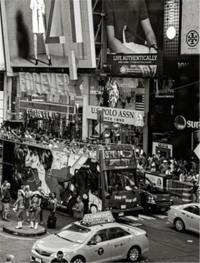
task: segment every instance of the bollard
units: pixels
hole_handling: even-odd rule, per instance
[[[184,188],[182,194],[182,200],[184,203],[188,203],[192,202],[192,198],[191,189],[187,188]]]

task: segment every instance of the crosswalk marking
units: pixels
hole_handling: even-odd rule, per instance
[[[167,215],[156,214],[152,216],[154,216],[154,217],[159,219],[163,219],[167,218]]]
[[[151,220],[149,219],[154,220],[157,218],[154,217],[141,214],[138,215],[139,219],[144,219]]]

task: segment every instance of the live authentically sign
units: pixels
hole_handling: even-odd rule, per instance
[[[102,111],[103,113],[103,117],[102,122],[109,122],[125,124],[130,125],[139,126],[143,127],[144,125],[144,112],[142,111],[131,110],[125,109],[114,108],[104,107],[100,107],[96,106],[88,105],[86,111],[87,115],[87,119],[92,119],[97,120],[97,113],[98,111]]]
[[[144,77],[154,77],[160,75],[161,75],[161,58],[160,54],[108,54],[107,57],[108,64],[110,68],[110,73],[113,75],[117,76],[121,76]]]

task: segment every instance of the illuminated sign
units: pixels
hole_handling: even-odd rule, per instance
[[[164,54],[166,57],[171,56],[169,57],[174,57],[178,56],[179,42],[179,33],[180,13],[180,0],[165,0],[164,3],[164,45],[163,43],[164,49]]]
[[[86,111],[85,111],[87,115],[86,118],[89,119],[93,119],[97,120],[97,114],[98,110],[102,110],[103,112],[103,120],[101,121],[108,122],[118,123],[131,125],[138,126],[144,126],[144,112],[142,111],[131,110],[114,108],[101,107],[89,105],[86,106]]]
[[[125,169],[135,168],[135,157],[133,148],[129,145],[108,145],[103,147],[99,150],[102,152],[102,155],[100,154],[102,169],[105,170],[123,169],[127,168]]]
[[[91,226],[100,224],[111,223],[115,222],[115,220],[111,212],[110,211],[106,211],[104,212],[98,212],[94,214],[85,214],[82,221],[81,220],[81,224],[88,226]]]
[[[72,67],[83,68],[95,68],[96,64],[94,38],[92,8],[92,0],[19,0],[5,0],[5,7],[7,20],[9,49],[11,64],[12,67],[30,67],[45,68],[49,67],[64,68]]]
[[[200,24],[199,20],[200,10],[200,4],[199,0],[182,0],[182,5],[181,34],[181,54],[200,54]]]
[[[180,130],[184,130],[185,128],[200,129],[200,121],[185,120],[187,119],[183,116],[181,115],[177,115],[179,116],[176,116],[174,123],[174,125],[176,128],[176,129]]]

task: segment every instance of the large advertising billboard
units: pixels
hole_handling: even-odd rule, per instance
[[[66,68],[70,67],[81,68],[95,68],[96,64],[94,38],[92,11],[92,0],[7,0],[1,2],[5,4],[9,47],[11,63],[11,67],[38,67],[43,68],[47,67]]]
[[[182,6],[181,27],[181,54],[184,55],[196,55],[200,54],[200,4],[199,0],[182,0]]]
[[[104,0],[104,5],[108,50],[107,59],[107,63],[110,69],[111,74],[114,75],[138,77],[154,77],[162,75],[162,61],[163,39],[163,27],[164,1],[158,0]]]

